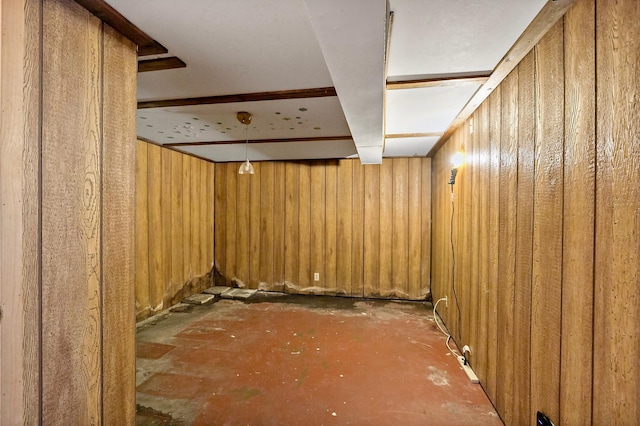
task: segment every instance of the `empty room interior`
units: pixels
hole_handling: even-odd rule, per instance
[[[361,425],[640,425],[640,166],[640,2],[633,0],[308,0],[248,1],[0,0],[0,425],[344,424]]]

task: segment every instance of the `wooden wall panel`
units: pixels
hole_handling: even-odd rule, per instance
[[[353,186],[352,199],[352,265],[351,292],[351,296],[356,297],[364,297],[364,233],[368,231],[364,227],[364,184],[365,170],[367,166],[362,165],[359,161],[354,161],[352,171],[352,182]]]
[[[366,230],[364,234],[364,292],[367,297],[380,297],[381,270],[380,253],[380,243],[381,228],[380,215],[381,211],[380,206],[380,166],[369,166],[365,168],[364,209],[364,229]]]
[[[299,207],[299,177],[300,171],[297,163],[285,163],[285,251],[284,255],[285,263],[285,291],[297,285],[298,277],[299,224],[299,217],[298,213]]]
[[[183,240],[181,249],[183,253],[183,277],[191,277],[193,274],[191,259],[192,234],[191,229],[192,224],[191,217],[191,176],[192,172],[191,161],[191,157],[183,155],[182,160],[182,236]]]
[[[517,191],[515,273],[513,322],[514,326],[513,359],[513,423],[518,424],[526,424],[531,417],[528,395],[530,387],[531,331],[530,327],[532,270],[533,218],[533,203],[531,195],[534,191],[534,164],[535,142],[534,121],[535,115],[534,76],[534,53],[529,53],[518,66],[518,116]]]
[[[225,221],[227,213],[227,183],[226,166],[223,164],[218,164],[214,166],[215,175],[214,196],[215,209],[214,222],[214,249],[215,256],[213,260],[217,271],[222,271],[226,270],[226,226],[220,224],[226,225]],[[223,280],[217,280],[215,285],[227,285]]]
[[[208,274],[211,270],[214,245],[214,164],[142,141],[138,141],[136,147],[136,198],[135,213],[136,245],[135,249],[136,261],[136,319],[141,320],[156,312],[166,309],[192,294],[212,284]]]
[[[456,251],[456,267],[461,269],[459,277],[478,275],[477,313],[472,306],[475,301],[473,287],[461,290],[463,329],[471,327],[469,337],[458,331],[456,309],[439,308],[458,345],[470,344],[475,353],[471,363],[506,425],[535,424],[535,412],[542,411],[556,424],[638,424],[640,375],[634,355],[640,349],[637,287],[640,282],[639,243],[638,233],[640,196],[637,183],[640,173],[637,165],[640,118],[634,108],[639,86],[639,3],[628,0],[619,1],[579,0],[534,48],[473,115],[478,140],[467,144],[466,128],[459,128],[433,158],[433,251],[444,255],[432,259],[433,298],[450,296],[450,250],[444,229],[448,229],[448,158],[462,143],[469,147],[467,158],[478,155],[457,178],[473,178],[470,192],[464,180],[456,184],[456,203],[463,206],[457,232],[468,232],[469,226],[478,228],[478,250]],[[456,244],[466,243],[455,237]]]
[[[532,412],[540,410],[556,420],[559,416],[560,337],[557,331],[561,325],[561,314],[563,191],[563,148],[564,120],[563,101],[564,97],[563,78],[563,24],[559,21],[539,43],[535,49],[536,75],[536,96],[539,101],[536,106],[536,138],[533,231],[533,278],[531,326],[534,331],[531,342],[533,349],[531,359],[531,400]]]
[[[136,105],[135,101],[137,60],[134,45],[110,27],[104,25],[103,32],[103,123],[102,202],[103,218],[102,231],[103,235],[102,320],[102,359],[103,424],[127,424],[135,418],[135,292],[133,284],[135,280],[135,242],[134,238],[135,214],[135,121],[131,118],[135,115]]]
[[[637,19],[640,14],[640,3],[632,0],[619,1],[597,1],[596,6],[596,61],[597,149],[595,222],[595,278],[594,331],[593,424],[638,424],[640,420],[640,370],[636,354],[640,349],[640,298],[637,293],[640,282],[640,174],[638,166],[640,155],[640,119],[638,115],[638,101],[640,93],[640,26]]]
[[[249,209],[250,222],[249,231],[250,240],[248,245],[249,249],[249,288],[254,289],[258,289],[260,268],[261,240],[260,224],[262,212],[261,209],[261,181],[264,174],[261,170],[262,163],[257,162],[254,166],[255,174],[250,176]]]
[[[224,175],[220,170],[225,169],[226,184],[215,185],[216,236],[216,255],[226,251],[224,263],[216,259],[220,272],[229,282],[248,283],[254,288],[282,290],[285,282],[287,293],[382,297],[395,297],[407,299],[424,299],[429,292],[430,214],[430,178],[430,159],[388,159],[381,165],[364,166],[353,160],[296,162],[259,162],[250,184],[240,183],[247,176],[238,176],[236,163],[216,164],[217,176]],[[232,271],[228,256],[234,252],[239,257],[242,244],[249,244],[252,250],[241,252],[247,266]],[[379,199],[387,198],[387,223],[381,223]],[[230,208],[228,204],[234,183],[238,181],[237,206]],[[396,254],[392,236],[403,232]],[[247,228],[251,235],[258,234],[258,238],[250,244],[245,237]],[[386,268],[388,281],[383,281],[378,274],[379,268]],[[224,235],[237,235],[235,240],[218,236],[219,231]],[[394,190],[401,207],[394,207]],[[381,250],[382,233],[387,247]],[[319,273],[319,281],[314,280],[314,273]],[[259,279],[252,276],[259,269]],[[397,278],[392,282],[394,270]]]
[[[162,208],[162,149],[158,146],[150,144],[148,147],[147,180],[148,187],[147,192],[148,199],[147,203],[148,209],[149,243],[148,249],[149,255],[149,296],[151,313],[155,313],[162,309],[163,305],[163,298],[165,287],[164,281],[166,277],[164,274],[165,268],[164,263],[165,257],[163,253],[164,246]]]
[[[102,79],[101,60],[102,50],[100,21],[78,6],[61,2],[44,2],[43,18],[47,22],[64,22],[64,25],[45,25],[43,36],[44,66],[42,118],[42,211],[46,216],[42,218],[42,335],[46,337],[42,344],[42,414],[47,423],[63,424],[74,418],[77,423],[90,424],[102,423],[101,354],[101,243],[102,202],[101,183],[101,127]],[[67,117],[83,117],[69,122]],[[95,63],[97,72],[87,65]],[[69,84],[58,84],[62,78]]]
[[[259,288],[266,290],[272,290],[275,286],[274,270],[275,264],[274,258],[275,250],[274,228],[275,216],[275,163],[271,162],[266,162],[261,164],[260,190],[260,236],[259,265]]]
[[[351,287],[352,255],[351,247],[352,245],[352,222],[353,162],[350,160],[340,160],[338,165],[337,203],[337,245],[336,249],[337,257],[336,275],[337,285],[337,294],[342,295],[351,295]],[[365,277],[365,286],[368,280]],[[378,228],[374,227],[377,233]]]
[[[236,233],[237,203],[237,185],[238,171],[235,167],[237,163],[231,163],[224,165],[218,165],[218,167],[226,167],[226,210],[223,217],[226,228],[226,246],[213,250],[218,253],[222,250],[226,250],[226,268],[221,272],[226,278],[227,285],[232,285],[237,275]],[[218,229],[220,226],[216,226]]]
[[[184,267],[184,258],[182,250],[184,245],[183,232],[183,163],[182,154],[175,151],[170,151],[171,159],[171,166],[170,201],[171,205],[170,210],[171,231],[170,234],[171,252],[170,256],[171,262],[170,294],[173,303],[177,301],[173,297],[179,293],[183,285]]]
[[[497,382],[497,408],[505,413],[504,419],[506,423],[512,423],[512,410],[505,409],[513,404],[513,394],[510,390],[513,384],[513,354],[514,332],[513,315],[515,279],[516,223],[517,172],[518,168],[517,160],[518,138],[518,72],[513,72],[501,83],[501,112],[503,117],[500,152],[500,185],[499,208],[499,245],[501,255],[498,260],[498,310],[497,314],[501,321],[497,336],[497,345],[499,349],[497,353],[497,367],[499,371]]]
[[[136,169],[135,174],[136,188],[135,235],[136,242],[135,249],[136,256],[135,271],[135,297],[137,320],[142,319],[149,315],[150,307],[149,290],[149,237],[147,179],[148,173],[147,160],[148,144],[141,141],[136,141]]]
[[[133,45],[73,1],[4,1],[0,7],[0,85],[2,118],[0,122],[0,300],[3,315],[0,327],[0,424],[132,424],[134,420],[134,245],[134,193],[136,52]]]

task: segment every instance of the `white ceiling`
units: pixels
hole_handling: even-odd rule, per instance
[[[387,23],[387,3],[383,0],[190,0],[183,2],[172,0],[106,0],[109,4],[137,26],[168,49],[166,56],[177,56],[188,65],[184,68],[140,73],[138,80],[138,101],[149,101],[335,87],[338,97],[274,100],[139,109],[137,119],[139,136],[159,144],[190,144],[173,146],[177,149],[216,161],[242,161],[245,156],[245,145],[228,143],[245,139],[245,128],[235,120],[236,111],[250,111],[254,117],[247,134],[250,140],[283,140],[250,144],[248,155],[251,160],[337,158],[359,156],[364,163],[380,163],[382,156],[425,156],[480,86],[482,82],[385,90],[385,34]],[[389,9],[393,15],[386,81],[398,81],[489,74],[545,4],[547,0],[390,0]],[[321,137],[342,140],[312,140]]]

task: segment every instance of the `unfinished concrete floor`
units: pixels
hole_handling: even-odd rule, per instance
[[[297,296],[259,293],[246,301],[221,300],[212,305],[179,307],[167,315],[152,320],[139,328],[137,334],[137,424],[142,425],[165,424],[226,425],[502,425],[480,385],[471,383],[445,347],[445,339],[433,322],[431,305],[424,303],[407,303],[313,296]]]

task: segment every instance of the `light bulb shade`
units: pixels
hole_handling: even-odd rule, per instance
[[[239,174],[253,174],[255,173],[253,165],[250,163],[248,159],[246,161],[242,163],[239,169]]]
[[[464,153],[459,151],[452,156],[451,161],[453,168],[457,168],[461,167],[464,163],[465,158],[464,157]]]

